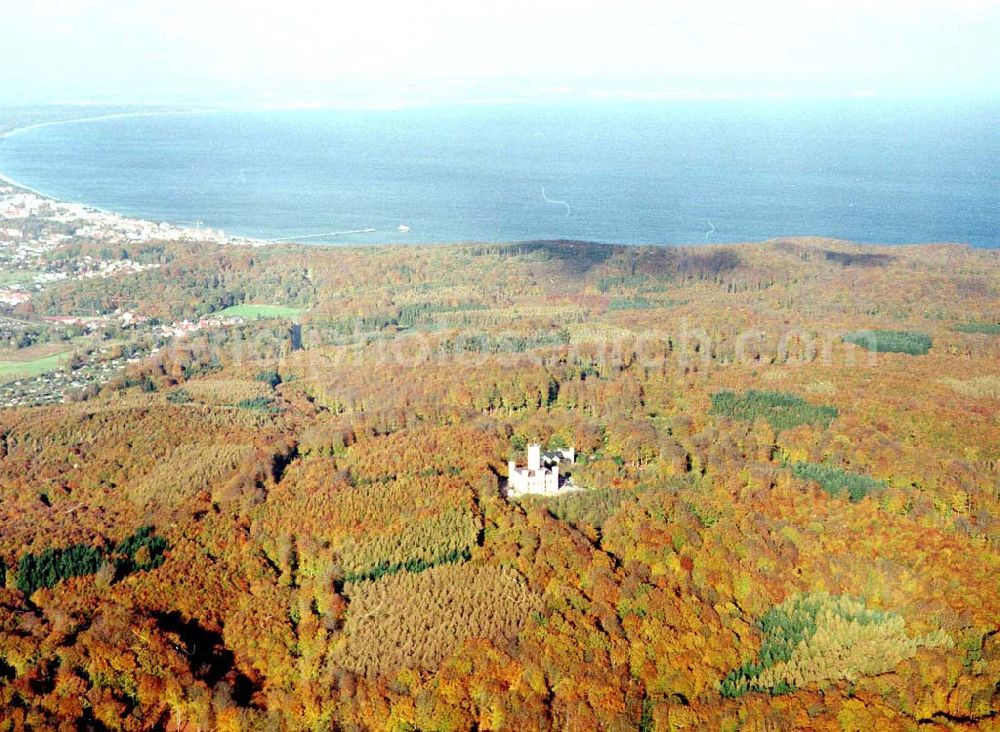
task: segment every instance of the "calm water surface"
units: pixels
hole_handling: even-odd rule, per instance
[[[874,99],[832,102],[690,102],[540,106],[478,106],[390,111],[286,111],[120,118],[41,127],[0,140],[0,172],[49,195],[149,219],[209,226],[256,238],[310,237],[305,242],[427,242],[564,238],[627,243],[690,243],[750,241],[789,235],[818,235],[881,243],[950,241],[990,247],[1000,245],[1000,108],[994,105],[892,104]],[[359,229],[376,229],[366,234],[331,235]]]

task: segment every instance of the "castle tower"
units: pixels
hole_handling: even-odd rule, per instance
[[[532,471],[538,471],[541,467],[541,449],[539,444],[531,444],[528,446],[527,459],[527,468]]]

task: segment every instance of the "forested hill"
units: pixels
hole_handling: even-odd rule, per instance
[[[790,239],[740,246],[626,247],[569,242],[360,248],[242,247],[160,241],[116,247],[75,241],[45,256],[68,272],[89,260],[143,263],[109,276],[59,279],[6,314],[44,330],[63,318],[128,318],[130,325],[90,330],[80,360],[116,347],[137,356],[56,404],[0,410],[0,725],[3,729],[436,730],[914,730],[990,729],[1000,716],[1000,255],[953,245],[874,247],[823,239]],[[576,449],[572,493],[508,501],[501,492],[508,465],[531,443]]]

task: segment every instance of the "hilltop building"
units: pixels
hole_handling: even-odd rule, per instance
[[[527,467],[517,467],[514,460],[508,461],[508,477],[506,493],[508,498],[529,494],[554,495],[559,493],[561,489],[572,489],[561,479],[559,471],[560,462],[573,464],[575,460],[575,452],[573,448],[568,448],[542,453],[540,445],[532,444],[527,447]]]

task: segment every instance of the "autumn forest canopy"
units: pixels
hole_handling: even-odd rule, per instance
[[[128,312],[150,324],[216,317],[225,324],[146,344],[108,333],[108,346],[139,355],[58,403],[0,410],[0,729],[185,730],[970,730],[1000,724],[1000,259],[995,251],[943,245],[869,248],[825,239],[785,239],[750,246],[624,247],[571,242],[359,248],[247,247],[163,241],[108,248],[78,242],[49,256],[152,264],[110,276],[59,280],[19,305],[13,316],[32,325],[86,313]],[[507,500],[502,493],[508,462],[536,441],[546,449],[576,448],[572,493]]]

